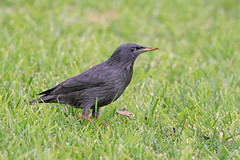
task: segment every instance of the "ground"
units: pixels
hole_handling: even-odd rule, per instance
[[[0,128],[0,159],[238,159],[240,155],[240,75],[240,54],[239,50],[240,38],[240,2],[236,0],[227,0],[209,1],[205,0],[145,1],[134,0],[96,1],[79,1],[71,0],[67,1],[1,0],[0,5]],[[78,121],[82,111],[66,105],[52,104],[39,104],[31,106],[26,102],[37,97],[37,93],[49,88],[66,79],[78,74],[94,65],[106,60],[119,45],[125,43],[136,43],[144,46],[159,47],[159,51],[142,54],[135,63],[132,82],[119,100],[101,109],[99,119],[94,121],[93,125],[87,122],[82,124]],[[116,110],[127,111],[134,114],[132,119],[115,114]],[[101,125],[102,120],[108,123],[109,127]]]

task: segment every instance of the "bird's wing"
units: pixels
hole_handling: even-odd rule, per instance
[[[104,80],[105,79],[101,79],[98,77],[92,76],[88,74],[81,74],[66,80],[54,87],[46,91],[40,93],[39,95],[46,94],[44,95],[55,94],[64,94],[77,91],[83,90],[88,88],[95,87],[99,86],[105,83]]]

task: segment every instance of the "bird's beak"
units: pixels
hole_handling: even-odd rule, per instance
[[[160,49],[159,48],[145,47],[142,49],[141,48],[141,52],[145,52],[152,51]]]

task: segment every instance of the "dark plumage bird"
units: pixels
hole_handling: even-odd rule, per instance
[[[99,116],[99,108],[103,106],[107,105],[119,98],[129,84],[131,80],[133,72],[133,65],[136,59],[140,54],[144,52],[157,50],[158,48],[145,47],[135,44],[125,44],[120,46],[119,46],[108,60],[89,69],[90,70],[85,71],[78,75],[64,81],[56,86],[50,89],[40,93],[41,97],[36,100],[30,101],[29,104],[40,103],[55,103],[68,104],[74,107],[83,109],[83,117],[88,120],[92,123],[91,119],[88,116],[91,108],[92,110],[92,116],[96,118]],[[97,101],[97,112],[95,109],[96,99]]]

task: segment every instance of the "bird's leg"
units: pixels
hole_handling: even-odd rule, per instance
[[[89,107],[85,107],[87,108],[84,108],[82,115],[84,119],[88,120],[92,125],[93,123],[93,121],[88,117],[90,108]]]
[[[84,115],[82,115],[84,119],[88,120],[92,125],[93,123],[93,121],[87,116],[83,114]]]
[[[92,111],[92,115],[96,120],[98,118],[99,114],[99,108],[97,108],[97,112],[96,114],[95,109],[94,107]],[[101,121],[101,125],[102,124],[106,127],[109,125],[103,121]]]
[[[93,108],[92,113],[92,117],[96,119],[97,119],[99,115],[99,108],[97,108],[97,113],[95,112],[95,108]]]

